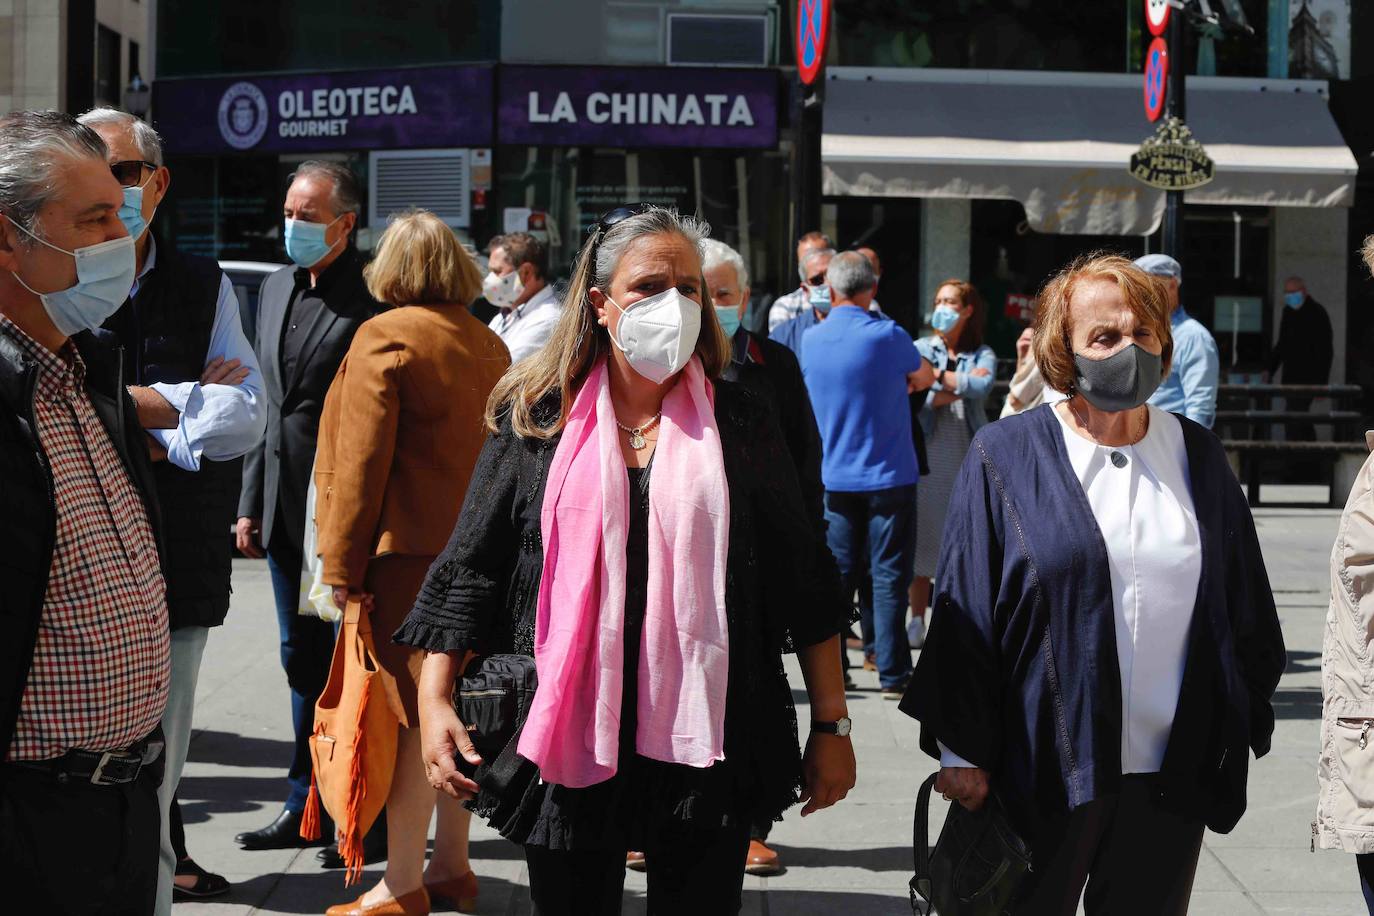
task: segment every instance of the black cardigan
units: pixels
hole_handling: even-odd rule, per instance
[[[796,712],[781,660],[782,652],[826,641],[847,626],[851,617],[835,561],[804,508],[796,473],[776,420],[762,399],[735,383],[717,381],[715,408],[730,495],[730,516],[726,592],[730,653],[725,732],[725,756],[745,778],[752,815],[774,818],[797,800],[801,777]],[[412,611],[394,637],[396,642],[431,651],[533,654],[535,617],[543,559],[540,519],[548,468],[560,438],[521,438],[512,431],[508,416],[482,449],[451,541],[432,566]],[[540,404],[536,418],[549,422],[557,416],[558,402],[553,397]]]

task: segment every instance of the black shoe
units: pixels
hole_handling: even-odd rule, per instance
[[[384,818],[379,818],[377,822],[364,838],[363,843],[364,865],[371,865],[386,861],[388,856],[387,849],[387,833]],[[323,869],[343,869],[345,864],[336,844],[331,844],[316,853],[316,858]]]
[[[284,809],[280,815],[270,824],[262,829],[238,834],[234,839],[246,850],[259,850],[289,848],[302,848],[324,844],[327,839],[305,840],[300,835],[302,813]],[[321,837],[328,837],[332,830],[321,830]]]

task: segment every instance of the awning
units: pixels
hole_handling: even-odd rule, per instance
[[[823,142],[824,190],[827,195],[1016,199],[1024,205],[1030,226],[1038,232],[1073,234],[1144,234],[1155,230],[1163,216],[1165,195],[1134,180],[1128,173],[1128,158],[1154,130],[1143,113],[1141,79],[1133,75],[959,70],[861,70],[836,67],[827,78]],[[1357,164],[1328,110],[1325,81],[1189,78],[1186,123],[1217,165],[1215,181],[1186,195],[1189,204],[1330,207],[1352,205]]]

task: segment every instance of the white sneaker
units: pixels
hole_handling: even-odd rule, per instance
[[[925,635],[925,622],[923,617],[912,617],[907,626],[907,636],[910,649],[920,649],[923,647]]]

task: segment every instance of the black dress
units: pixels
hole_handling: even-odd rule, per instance
[[[631,468],[631,518],[627,545],[626,656],[618,773],[610,780],[581,790],[543,783],[533,764],[498,797],[480,794],[473,805],[502,835],[518,843],[558,849],[642,849],[645,825],[680,824],[708,829],[774,819],[797,800],[801,783],[800,750],[792,691],[782,668],[783,651],[824,642],[848,626],[852,611],[844,598],[833,557],[807,517],[793,465],[774,419],[760,398],[729,382],[717,382],[716,413],[731,500],[725,603],[730,643],[723,761],[704,769],[647,760],[634,752],[640,632],[646,610],[648,474]],[[535,612],[543,561],[540,519],[547,471],[559,439],[524,439],[514,434],[507,419],[484,447],[450,544],[435,562],[396,641],[432,651],[533,654]],[[544,403],[538,416],[557,417],[557,403]]]

